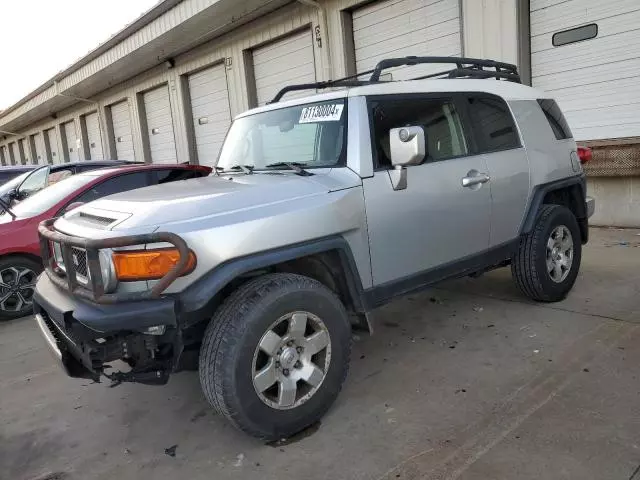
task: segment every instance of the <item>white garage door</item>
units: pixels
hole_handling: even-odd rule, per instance
[[[226,74],[226,69],[224,65],[219,65],[189,76],[188,80],[198,163],[202,165],[214,165],[231,121]]]
[[[640,100],[640,83],[637,78],[640,67],[640,2],[636,0],[531,0],[531,40],[532,82],[534,86],[545,90],[558,99],[576,138],[580,140],[640,136],[640,116],[637,111]]]
[[[123,101],[111,106],[111,115],[114,139],[113,138],[116,152],[116,159],[121,160],[135,160],[131,122],[130,110],[128,101]]]
[[[10,165],[9,158],[8,160],[7,148],[4,146],[0,146],[0,161],[1,165],[5,166]]]
[[[17,144],[14,142],[9,144],[9,148],[11,164],[14,165],[18,165],[22,162],[20,162],[20,157],[18,151]]]
[[[44,131],[46,145],[49,152],[51,156],[51,163],[55,164],[62,163],[62,157],[58,149],[58,143],[56,129],[52,128]]]
[[[42,165],[48,163],[46,153],[43,137],[40,133],[37,133],[32,136],[33,141],[33,145],[35,149],[35,154],[36,158],[34,159],[34,163]]]
[[[352,15],[356,66],[357,73],[373,69],[379,61],[385,58],[412,56],[461,56],[460,12],[459,0],[383,0],[355,10]],[[435,72],[446,70],[446,65],[421,65],[412,67],[401,67],[397,69],[389,69],[395,80],[413,78]]]
[[[291,84],[311,83],[316,81],[316,77],[312,36],[309,29],[258,48],[253,51],[253,65],[258,105],[263,105],[271,100],[281,88]],[[308,95],[309,91],[286,94],[287,99]]]
[[[69,122],[62,125],[65,138],[66,147],[67,151],[65,155],[69,162],[74,162],[79,160],[79,144],[76,132],[75,123],[73,122]]]
[[[145,93],[143,97],[146,118],[147,122],[150,155],[152,163],[177,163],[176,149],[168,87],[166,85]]]
[[[97,113],[92,113],[85,116],[84,118],[88,144],[89,156],[89,160],[100,160],[104,159],[100,127],[99,118]]]

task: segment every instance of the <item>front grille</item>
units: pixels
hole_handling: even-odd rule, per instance
[[[88,273],[87,256],[86,250],[76,247],[72,247],[72,257],[76,274],[80,280],[84,280],[86,281],[89,277]]]
[[[75,270],[78,282],[84,285],[88,285],[90,279],[87,256],[86,250],[78,247],[71,247],[72,268]],[[60,244],[56,242],[53,242],[53,257],[59,269],[66,274],[68,271],[68,267],[65,263],[62,254],[62,250]]]

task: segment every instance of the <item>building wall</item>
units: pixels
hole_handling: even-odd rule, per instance
[[[588,194],[596,199],[596,210],[589,224],[600,226],[611,226],[635,228],[640,227],[640,177],[588,177]]]

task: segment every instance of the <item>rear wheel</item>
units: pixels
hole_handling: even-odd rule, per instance
[[[524,294],[537,301],[550,302],[560,301],[566,297],[576,281],[581,261],[581,249],[582,245],[580,233],[577,221],[572,212],[564,206],[556,205],[543,205],[539,213],[534,229],[522,239],[519,249],[512,262],[512,274],[517,285]]]
[[[228,298],[216,313],[205,333],[200,355],[200,380],[205,395],[214,408],[241,429],[255,436],[266,439],[277,439],[294,434],[317,421],[329,409],[339,392],[347,373],[351,346],[351,333],[347,313],[337,296],[322,284],[310,278],[289,274],[272,274],[252,280],[242,286]]]
[[[41,264],[27,257],[19,256],[13,256],[0,259],[0,320],[8,320],[25,316],[32,313],[33,301],[33,295],[37,278],[43,269]]]

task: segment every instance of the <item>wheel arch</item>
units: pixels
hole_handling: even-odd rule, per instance
[[[568,208],[575,216],[579,225],[582,243],[587,243],[588,239],[588,219],[585,202],[586,194],[586,180],[584,175],[580,175],[540,185],[535,187],[530,204],[521,229],[521,235],[530,233],[534,228],[538,214],[543,205],[548,204],[553,204],[562,205]]]
[[[4,260],[8,258],[23,257],[27,258],[33,261],[38,263],[42,263],[42,261],[41,257],[32,253],[16,251],[14,252],[7,253],[0,255],[0,261]]]
[[[351,313],[361,314],[365,312],[365,304],[363,298],[363,287],[351,249],[347,241],[340,235],[325,238],[255,254],[231,260],[216,267],[183,292],[177,295],[182,328],[188,328],[212,316],[219,304],[234,290],[248,279],[265,273],[278,272],[295,273],[308,276],[319,281],[337,294],[347,309]]]

